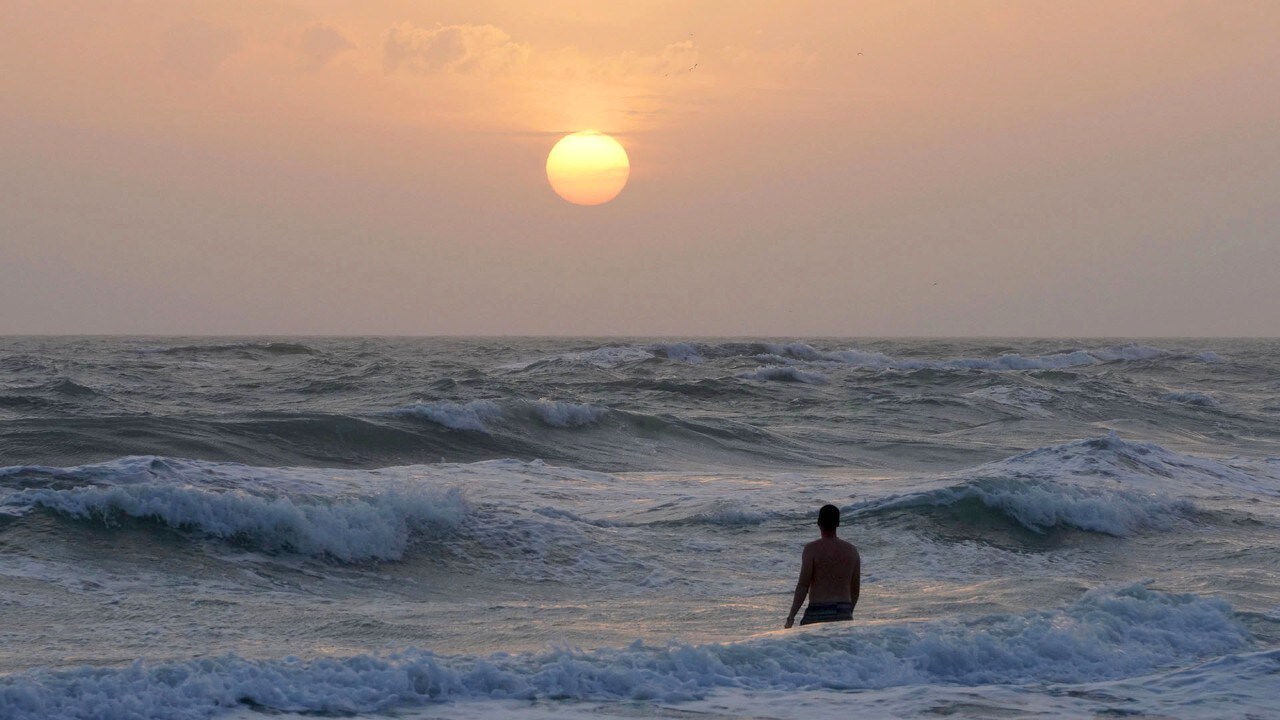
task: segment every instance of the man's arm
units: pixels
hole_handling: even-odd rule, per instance
[[[850,588],[851,605],[855,608],[858,602],[860,593],[861,563],[860,556],[855,547],[854,552],[854,567],[851,575]]]
[[[813,560],[811,548],[807,545],[802,554],[802,566],[794,593],[793,603],[783,628],[789,628],[793,626],[795,618],[807,595],[812,580],[813,570]]]

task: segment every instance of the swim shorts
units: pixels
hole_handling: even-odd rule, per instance
[[[853,604],[849,602],[832,602],[830,603],[810,603],[806,608],[800,621],[800,625],[825,622],[840,621],[852,621]]]

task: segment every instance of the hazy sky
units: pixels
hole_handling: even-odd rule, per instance
[[[1280,3],[1213,1],[910,2],[603,1],[0,0],[0,333],[767,335],[1280,335]],[[615,201],[596,207],[576,207],[555,196],[544,177],[545,156],[560,136],[587,128],[612,134],[631,154],[630,183]]]

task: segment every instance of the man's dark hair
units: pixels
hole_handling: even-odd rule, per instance
[[[818,524],[821,529],[827,531],[834,531],[840,524],[840,513],[839,508],[834,505],[827,504],[820,509],[818,515]]]

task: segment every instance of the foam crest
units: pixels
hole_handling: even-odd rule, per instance
[[[571,427],[579,427],[593,424],[601,419],[608,411],[608,409],[585,403],[580,404],[551,400],[544,398],[532,403],[533,410],[543,422],[554,427],[566,428]]]
[[[812,362],[831,362],[866,367],[887,367],[893,363],[893,359],[885,354],[855,350],[821,351],[805,343],[794,342],[784,344],[766,343],[765,348],[767,354]]]
[[[360,713],[454,699],[481,698],[680,701],[703,698],[717,690],[793,691],[823,688],[846,690],[929,684],[1079,683],[1133,677],[1175,662],[1186,663],[1244,649],[1251,638],[1225,601],[1160,592],[1135,585],[1091,591],[1074,604],[1058,610],[902,625],[821,627],[732,644],[650,646],[637,642],[627,647],[585,651],[562,648],[532,654],[452,657],[421,651],[342,658],[251,660],[228,656],[167,664],[136,663],[124,669],[39,670],[0,678],[0,715],[15,720],[92,717],[202,718],[238,705],[279,712]]]
[[[1168,351],[1155,347],[1134,343],[1109,347],[1091,351],[1092,356],[1103,362],[1124,361],[1141,361],[1165,358],[1173,354]]]
[[[42,507],[74,518],[112,521],[122,517],[156,520],[174,528],[189,529],[211,537],[240,540],[267,551],[287,551],[316,556],[326,556],[345,561],[399,560],[414,536],[435,533],[460,523],[468,508],[457,489],[436,491],[404,486],[370,497],[326,499],[259,495],[240,490],[214,490],[187,485],[137,484],[83,487],[63,490],[29,489],[10,494],[0,505],[11,513]]]
[[[828,384],[828,380],[823,374],[805,371],[791,365],[770,365],[758,368],[751,372],[740,376],[745,379],[768,382],[769,381],[792,382],[808,384]]]
[[[1265,489],[1258,479],[1248,472],[1214,460],[1177,453],[1151,443],[1124,440],[1112,431],[1108,435],[1033,450],[975,469],[974,474],[1005,473],[1022,477],[1066,477],[1095,482],[1102,478],[1126,487],[1165,491],[1185,495],[1226,490],[1232,492],[1255,492]]]
[[[421,418],[454,430],[465,430],[488,433],[489,429],[485,422],[499,418],[502,414],[502,409],[497,403],[486,400],[477,400],[464,403],[444,401],[422,402],[391,411],[395,415]]]
[[[899,508],[956,506],[966,501],[975,501],[1010,518],[1029,530],[1039,533],[1056,528],[1068,527],[1122,537],[1131,535],[1144,528],[1167,529],[1178,519],[1195,510],[1194,504],[1189,501],[1121,489],[1088,487],[1048,481],[993,478],[856,507],[853,511],[858,514]]]

